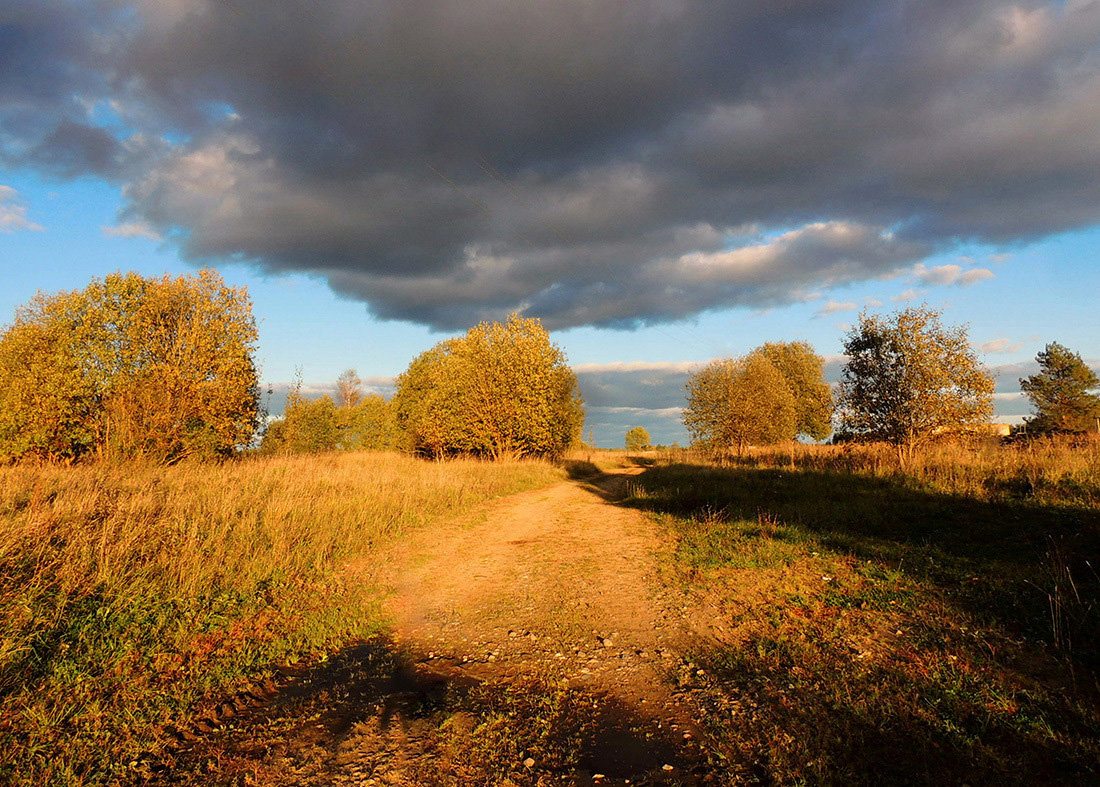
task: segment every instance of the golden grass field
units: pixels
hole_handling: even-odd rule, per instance
[[[545,462],[489,463],[471,460],[427,462],[396,454],[342,453],[313,456],[250,457],[224,464],[29,466],[0,467],[0,780],[32,784],[111,782],[141,766],[142,756],[163,744],[168,730],[202,701],[243,681],[261,678],[274,664],[319,657],[375,630],[381,622],[366,589],[340,581],[343,567],[435,517],[453,514],[486,499],[564,478],[562,470]]]
[[[349,579],[348,566],[363,564],[413,531],[465,512],[487,499],[638,462],[650,468],[633,479],[625,505],[647,511],[660,535],[663,580],[711,609],[751,611],[724,621],[726,645],[683,656],[708,667],[709,741],[716,762],[741,763],[750,781],[757,759],[777,783],[912,778],[919,782],[974,772],[993,778],[1007,773],[1073,783],[1097,756],[1100,583],[1095,571],[1100,543],[1100,442],[1039,441],[1029,444],[940,445],[920,453],[902,469],[892,448],[872,446],[801,446],[755,449],[720,466],[687,452],[578,451],[560,465],[543,462],[424,461],[397,454],[339,453],[305,456],[250,456],[219,464],[150,465],[101,463],[0,467],[0,781],[27,784],[104,784],[139,781],[182,723],[240,688],[261,682],[281,664],[317,664],[381,631],[380,589]],[[517,734],[532,723],[516,716]]]

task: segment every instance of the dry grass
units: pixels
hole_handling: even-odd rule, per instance
[[[991,439],[978,439],[968,442],[943,442],[927,446],[902,467],[894,447],[884,444],[815,445],[794,443],[746,449],[743,457],[729,456],[720,462],[692,449],[668,450],[651,454],[657,464],[685,463],[812,471],[877,477],[975,499],[1030,498],[1033,502],[1100,507],[1100,439],[1085,438],[1050,438],[1012,443]]]
[[[207,699],[264,674],[275,664],[319,656],[375,630],[380,624],[371,589],[343,581],[342,569],[408,529],[491,497],[561,479],[563,471],[546,463],[489,464],[476,461],[425,462],[393,454],[344,453],[315,456],[259,457],[218,465],[113,465],[0,467],[0,781],[30,783],[111,783],[136,770],[168,740],[167,731]]]
[[[902,471],[889,448],[804,446],[752,451],[731,467],[681,461],[657,467],[635,480],[633,505],[656,513],[666,530],[671,578],[713,611],[716,642],[695,655],[714,679],[708,718],[714,739],[738,778],[784,783],[1080,783],[1096,781],[1100,759],[1100,580],[1093,569],[1100,561],[1100,468],[1096,443],[1052,442],[1021,446],[935,446]]]

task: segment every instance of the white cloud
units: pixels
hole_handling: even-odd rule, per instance
[[[988,269],[981,268],[971,270],[964,273],[959,278],[957,282],[959,286],[968,286],[983,280],[994,278],[996,276]]]
[[[905,302],[915,300],[923,296],[925,291],[913,288],[909,288],[891,298],[891,301],[896,302]]]
[[[8,234],[21,230],[38,231],[44,231],[43,227],[29,220],[26,215],[26,207],[18,201],[18,192],[13,188],[0,184],[0,232]]]
[[[839,312],[856,310],[858,308],[857,304],[851,301],[845,302],[839,302],[834,300],[830,300],[825,304],[816,312],[816,316],[822,316]]]
[[[982,353],[991,354],[1011,353],[1016,351],[1023,347],[1023,342],[1014,342],[1006,338],[1001,338],[985,342],[979,345],[979,349]]]
[[[965,270],[961,265],[949,264],[928,268],[922,262],[913,267],[913,274],[922,284],[947,286],[952,285],[967,286],[985,279],[993,278],[994,274],[990,270],[983,268]]]
[[[145,222],[128,222],[113,226],[101,226],[104,236],[108,237],[131,238],[145,238],[150,240],[159,241],[163,239],[162,235],[155,230],[152,226]]]

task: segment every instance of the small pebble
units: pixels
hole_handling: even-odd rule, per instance
[[[662,770],[667,771],[671,771],[674,769],[672,765],[667,764],[662,765]]]
[[[528,757],[523,762],[524,766],[529,769],[533,767],[535,764],[534,758]]]

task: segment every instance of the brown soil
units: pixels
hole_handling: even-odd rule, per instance
[[[679,601],[666,597],[656,576],[658,539],[652,523],[640,512],[616,505],[637,467],[585,481],[572,481],[490,502],[460,519],[421,530],[373,563],[354,568],[353,575],[390,591],[384,606],[392,625],[387,637],[352,650],[322,666],[287,676],[276,697],[234,718],[235,729],[222,729],[202,742],[170,772],[178,780],[214,783],[309,785],[520,784],[696,784],[719,778],[699,747],[699,712],[691,693],[706,677],[683,657],[691,637]]]

